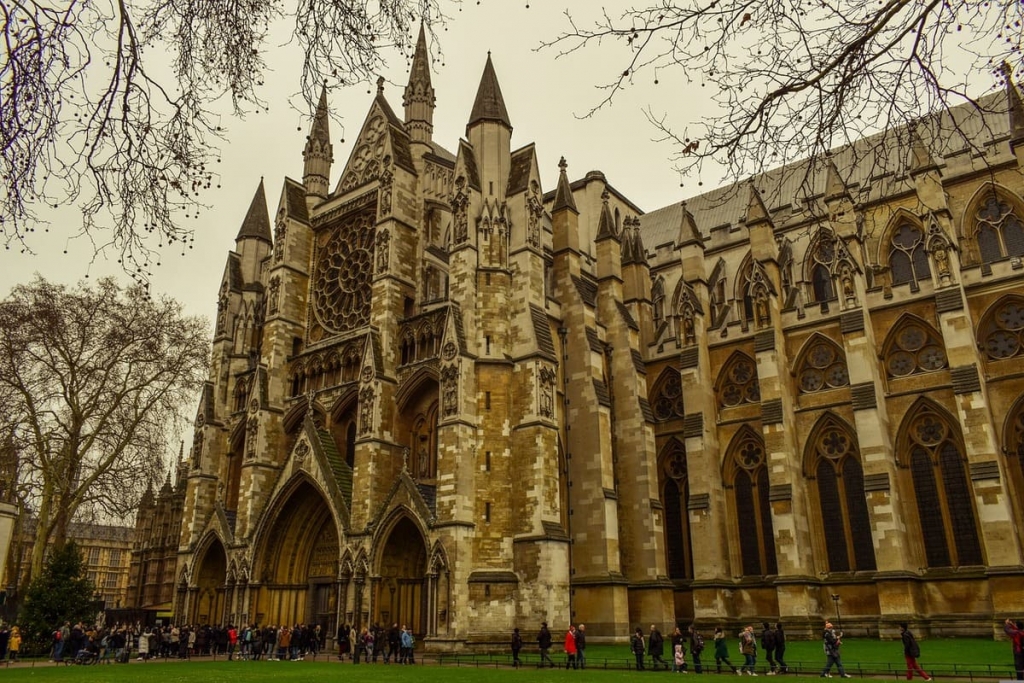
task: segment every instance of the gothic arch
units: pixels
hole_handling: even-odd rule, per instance
[[[715,384],[715,393],[718,399],[718,404],[720,408],[734,407],[739,405],[760,403],[759,381],[756,370],[756,364],[750,356],[741,351],[735,351],[724,364]]]
[[[650,402],[656,421],[661,422],[682,418],[684,414],[683,398],[680,372],[674,367],[669,366],[662,371],[655,382],[650,393]]]
[[[817,524],[824,547],[829,572],[876,570],[876,565],[869,512],[864,491],[864,478],[856,432],[847,422],[828,410],[819,419],[810,432],[804,451],[803,468],[805,478],[812,481],[812,496],[818,504],[820,516],[810,515]]]
[[[1014,256],[1024,256],[1024,202],[1018,194],[998,183],[988,182],[977,189],[967,204],[961,219],[965,250],[965,265],[973,265],[977,263],[990,263]]]
[[[1015,526],[1020,534],[1024,535],[1024,393],[1016,399],[1008,412],[1003,426],[1002,443],[1002,450],[1007,459],[1003,472],[1007,472],[1010,482],[1010,488],[1016,495],[1012,496],[1013,510],[1017,519]]]
[[[358,404],[358,389],[351,387],[339,395],[330,408],[330,415],[332,423],[343,416],[347,412],[356,408]]]
[[[883,343],[881,356],[888,378],[902,377],[941,370],[949,366],[942,338],[938,331],[928,322],[914,314],[904,312],[891,327]]]
[[[672,436],[663,447],[658,457],[659,487],[660,496],[664,509],[664,526],[666,557],[666,564],[670,580],[684,580],[693,578],[693,563],[688,514],[689,492],[687,463],[684,443]]]
[[[1013,293],[1002,297],[993,303],[981,317],[978,327],[978,344],[989,360],[1002,360],[1022,355],[1024,351],[1024,297]]]
[[[726,263],[723,258],[719,257],[708,279],[710,310],[711,308],[711,329],[717,329],[725,322],[729,311],[727,285]]]
[[[730,442],[722,466],[723,479],[732,511],[735,537],[739,540],[739,555],[738,559],[739,575],[761,577],[778,573],[769,491],[767,456],[762,435],[747,425],[742,425]]]
[[[927,228],[919,219],[906,209],[900,208],[894,213],[883,233],[883,239],[879,241],[878,263],[889,266],[889,276],[892,285],[910,284],[911,291],[917,291],[919,287],[918,282],[930,279],[931,273],[926,241],[928,236]]]
[[[226,547],[221,537],[211,529],[203,537],[197,546],[191,577],[193,592],[190,601],[189,617],[193,624],[219,624],[224,619],[227,607],[226,598],[226,586],[228,582],[228,569]]]
[[[655,324],[659,323],[666,317],[667,313],[665,309],[665,280],[663,276],[659,274],[655,279],[652,285],[651,294],[653,317]]]
[[[431,382],[436,385],[439,381],[439,376],[437,370],[431,367],[423,367],[418,369],[409,377],[404,381],[395,394],[395,403],[399,412],[405,410],[409,401],[426,385]]]
[[[835,341],[816,331],[806,341],[797,355],[794,366],[799,393],[811,393],[849,386],[849,373],[844,350]]]
[[[420,519],[403,504],[391,511],[379,526],[372,543],[373,553],[371,570],[379,579],[374,584],[372,623],[406,623],[415,633],[423,634],[428,631],[428,611],[426,607],[428,595],[428,560],[427,533]]]
[[[959,425],[946,409],[927,397],[920,397],[903,418],[898,434],[896,445],[897,464],[902,468],[901,477],[916,506],[918,535],[922,539],[926,565],[930,567],[954,567],[979,565],[984,563],[974,504],[972,487],[968,478],[965,451]]]
[[[408,467],[412,476],[419,480],[433,480],[437,474],[438,429],[439,413],[439,388],[436,371],[426,368],[424,372],[418,372],[403,384],[396,397],[397,412],[395,418],[394,434],[396,442],[405,446],[409,451]]]

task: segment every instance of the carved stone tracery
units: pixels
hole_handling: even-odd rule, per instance
[[[358,328],[369,323],[372,269],[375,237],[373,226],[373,215],[367,210],[348,216],[331,230],[322,232],[317,239],[316,267],[313,285],[313,310],[319,323],[329,332],[342,332]]]

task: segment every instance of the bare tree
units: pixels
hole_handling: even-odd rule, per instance
[[[610,43],[625,48],[620,69],[600,87],[601,96],[585,117],[611,104],[620,93],[641,78],[697,85],[715,109],[709,117],[697,120],[693,110],[669,111],[649,106],[646,117],[676,146],[677,167],[682,174],[699,176],[706,166],[725,169],[724,179],[732,181],[801,159],[820,157],[833,149],[881,131],[894,131],[900,140],[879,140],[879,145],[907,145],[911,123],[923,115],[947,110],[966,101],[978,105],[977,95],[1014,74],[1024,74],[1022,47],[1024,5],[1017,0],[995,0],[981,3],[968,0],[688,0],[684,2],[660,2],[582,21],[567,12],[570,29],[542,45],[563,55]]]
[[[56,3],[45,0],[0,0],[0,17],[6,50],[0,65],[0,170],[0,217],[5,245],[30,249],[43,207],[77,204],[83,221],[71,232],[90,239],[97,250],[117,250],[126,270],[139,281],[145,281],[163,245],[191,245],[192,231],[183,222],[202,208],[201,193],[216,183],[216,146],[223,133],[215,103],[229,97],[235,117],[267,107],[259,93],[266,67],[266,41],[272,23],[294,19],[293,37],[306,55],[301,92],[310,111],[322,84],[332,87],[367,80],[382,68],[386,54],[409,54],[415,39],[412,30],[422,18],[429,30],[445,21],[439,5],[460,0],[389,0],[297,1],[290,9],[276,0],[72,0]]]
[[[101,509],[107,516],[131,514],[145,485],[161,474],[168,436],[206,374],[208,358],[207,325],[201,318],[183,316],[180,304],[168,298],[150,299],[141,285],[123,288],[113,278],[73,288],[39,279],[16,287],[0,305],[0,395],[7,396],[3,427],[17,452],[20,479],[16,490],[38,519],[30,573],[39,572],[48,542],[60,546],[66,541],[69,522],[81,512]]]

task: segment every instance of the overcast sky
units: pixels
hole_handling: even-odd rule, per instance
[[[438,37],[445,63],[434,63],[433,82],[435,88],[434,139],[453,153],[464,131],[487,55],[491,54],[513,127],[512,149],[535,142],[545,191],[554,188],[559,157],[565,155],[571,179],[581,178],[588,170],[601,169],[612,184],[647,212],[697,193],[695,180],[683,188],[668,159],[673,148],[652,140],[657,134],[641,112],[646,105],[691,117],[699,95],[671,74],[660,74],[658,86],[648,76],[591,119],[579,118],[603,98],[596,85],[610,81],[628,55],[624,46],[606,44],[602,49],[557,59],[555,50],[536,50],[541,39],[553,37],[565,29],[564,3],[551,0],[467,0],[455,11],[447,30],[439,30]],[[152,279],[152,290],[180,299],[190,314],[214,318],[217,291],[227,255],[262,176],[265,180],[270,211],[273,215],[284,176],[302,180],[302,150],[310,122],[290,103],[298,89],[301,64],[297,50],[278,46],[286,37],[271,42],[267,58],[271,68],[264,93],[271,110],[240,121],[224,118],[229,137],[222,148],[219,187],[203,196],[209,208],[185,224],[195,225],[195,248],[182,258],[179,250],[166,250]],[[119,273],[116,252],[91,263],[93,247],[83,239],[69,244],[62,238],[36,240],[37,255],[0,250],[0,293],[4,294],[16,283],[28,281],[36,271],[50,280],[73,282],[83,277]],[[331,187],[337,183],[372,99],[373,86],[360,85],[329,93],[334,160]],[[391,55],[385,95],[398,114],[402,116],[402,92],[408,76],[408,61],[400,55]],[[588,17],[601,6],[588,0],[569,3],[578,7],[573,16]],[[66,209],[56,220],[76,221],[74,210]],[[628,3],[616,0],[603,4],[611,11]]]

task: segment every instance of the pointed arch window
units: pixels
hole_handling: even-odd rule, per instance
[[[898,285],[908,283],[916,286],[916,282],[930,278],[930,272],[927,253],[924,244],[924,234],[921,228],[908,222],[903,222],[893,232],[890,239],[888,260],[892,278],[892,285]]]
[[[827,267],[819,263],[814,266],[812,272],[812,286],[814,301],[820,303],[828,301],[835,298],[832,279]]]
[[[802,355],[798,368],[799,385],[801,393],[812,393],[842,387],[849,385],[849,375],[844,352],[834,343],[821,337],[811,342],[810,346]]]
[[[735,519],[739,541],[743,576],[763,576],[778,573],[769,495],[769,481],[763,442],[760,436],[750,429],[737,436],[731,450],[731,461],[733,469],[733,492]]]
[[[1024,256],[1024,220],[1012,204],[993,192],[978,208],[975,214],[975,236],[982,262],[989,263],[1013,256]]]
[[[876,566],[869,514],[864,491],[864,479],[855,436],[848,427],[830,416],[825,416],[808,443],[811,467],[816,482],[829,569],[830,572],[875,570]]]
[[[680,373],[673,368],[667,368],[662,374],[655,386],[651,403],[656,420],[660,422],[684,417],[681,380]]]
[[[884,346],[883,356],[888,377],[903,377],[940,370],[948,367],[948,361],[942,340],[934,328],[918,318],[908,316],[903,319],[891,330]]]
[[[726,364],[721,373],[716,390],[719,406],[723,408],[738,406],[744,404],[760,403],[761,398],[759,388],[759,383],[755,364],[751,358],[741,353],[736,353]]]
[[[665,316],[664,304],[665,298],[665,289],[664,278],[659,276],[653,284],[651,296],[653,312],[653,318],[655,325],[659,325]]]
[[[434,479],[436,475],[438,401],[433,401],[424,412],[415,417],[411,437],[409,470],[419,479]]]
[[[979,327],[979,344],[985,351],[988,358],[992,360],[1001,360],[1021,355],[1024,344],[1024,298],[1012,296],[999,301],[984,317]]]
[[[904,431],[902,452],[906,454],[904,465],[910,469],[927,566],[938,567],[982,565],[983,561],[970,484],[967,478],[965,459],[959,433],[948,418],[931,405],[924,404],[908,416]]]
[[[689,579],[693,577],[691,543],[688,521],[688,481],[685,448],[678,440],[672,439],[665,448],[661,460],[662,499],[665,515],[665,534],[668,575],[672,579]]]

